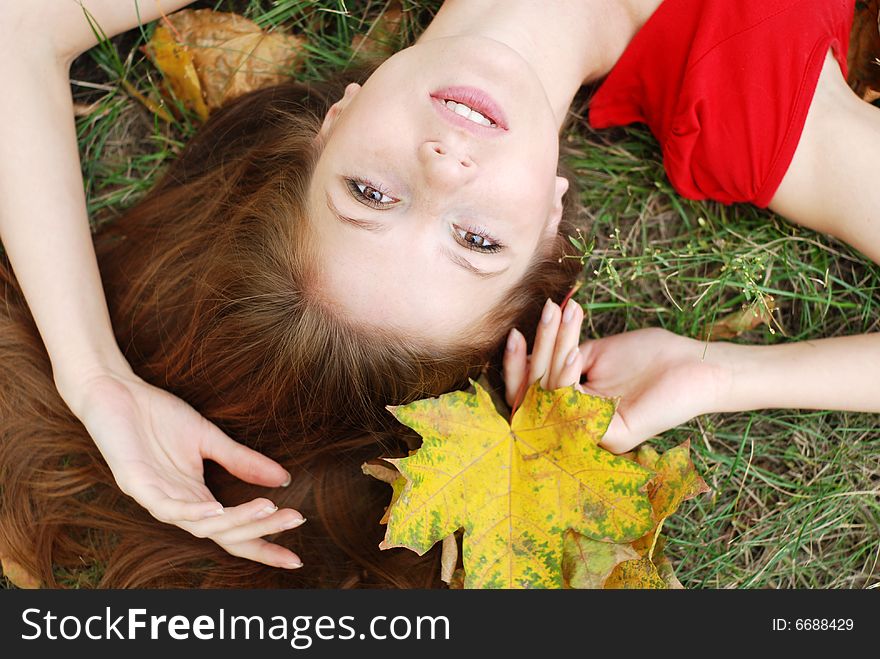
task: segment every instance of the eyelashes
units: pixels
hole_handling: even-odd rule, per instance
[[[382,186],[361,178],[343,177],[346,186],[349,192],[355,200],[369,207],[379,210],[385,209],[401,201],[392,196],[389,191]],[[483,229],[475,227],[464,227],[453,225],[453,237],[457,243],[470,250],[480,253],[494,253],[502,250],[504,246]]]
[[[489,253],[493,253],[500,250],[504,247],[492,238],[489,234],[478,228],[467,229],[453,225],[454,235],[457,242],[468,249],[475,251]]]
[[[344,180],[350,192],[356,200],[364,204],[373,208],[380,209],[385,208],[399,201],[400,200],[393,197],[381,186],[373,184],[368,181],[346,177]]]

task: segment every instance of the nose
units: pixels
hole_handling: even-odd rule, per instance
[[[453,188],[466,184],[476,173],[477,166],[464,151],[463,147],[452,141],[441,141],[433,140],[424,142],[419,148],[419,157],[424,167],[425,175],[430,183],[437,186]]]

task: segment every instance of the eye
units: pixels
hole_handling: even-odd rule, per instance
[[[345,181],[350,193],[360,202],[374,208],[381,208],[395,203],[400,200],[390,196],[382,187],[363,180],[352,178],[346,178]]]
[[[503,246],[492,238],[488,233],[480,229],[473,228],[467,229],[454,225],[454,234],[457,241],[465,247],[474,251],[492,253],[501,250]]]

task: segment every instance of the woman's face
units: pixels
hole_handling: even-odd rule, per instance
[[[309,202],[321,268],[319,288],[325,299],[351,318],[437,342],[456,342],[522,278],[536,252],[556,235],[567,180],[557,177],[558,127],[542,85],[526,62],[510,48],[488,38],[456,37],[420,42],[385,61],[361,88],[350,84],[343,98],[329,111],[320,132],[326,143],[311,182]]]

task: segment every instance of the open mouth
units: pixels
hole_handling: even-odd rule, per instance
[[[458,115],[463,117],[468,120],[481,125],[494,128],[498,127],[496,122],[474,109],[463,103],[459,103],[451,99],[443,99],[445,106],[450,110]]]
[[[473,124],[488,129],[497,129],[508,130],[505,114],[498,103],[484,91],[476,87],[457,86],[440,89],[431,93],[431,97],[444,109]]]

